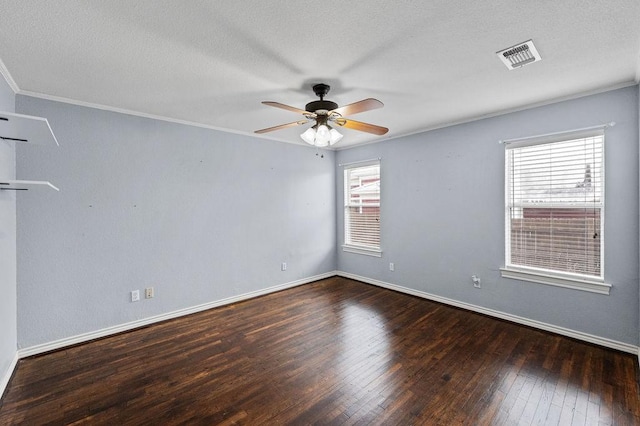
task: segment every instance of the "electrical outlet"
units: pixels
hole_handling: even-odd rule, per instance
[[[154,288],[152,287],[147,287],[149,288],[145,288],[145,298],[148,299],[153,298],[154,296]]]
[[[134,290],[132,291],[131,292],[131,302],[136,302],[140,300],[140,294],[139,290]]]
[[[395,270],[395,266],[393,262],[389,263],[389,269],[390,271],[394,271]]]
[[[287,269],[287,264],[286,262],[282,262],[281,266],[281,270],[284,271],[288,270]]]
[[[480,277],[476,276],[477,275],[472,275],[471,280],[472,278],[473,286],[476,288],[481,288],[481,281]]]

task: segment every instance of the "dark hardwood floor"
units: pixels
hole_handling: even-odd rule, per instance
[[[637,381],[637,357],[338,277],[139,329],[133,331],[20,361],[0,406],[0,424],[105,424],[109,425],[172,424],[382,424],[386,425],[477,424],[520,425],[640,424],[640,397]]]

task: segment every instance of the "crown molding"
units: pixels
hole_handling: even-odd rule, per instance
[[[196,122],[147,113],[116,107],[57,96],[24,90],[20,90],[16,93],[19,95],[68,104],[122,114],[183,125],[245,136],[253,138],[267,139],[279,142],[291,143],[296,145],[308,147],[309,145],[295,142],[289,142],[262,135],[235,130]]]
[[[345,146],[337,146],[322,148],[326,151],[339,151],[346,150],[420,134],[440,129],[496,117],[570,100],[633,86],[640,84],[640,54],[634,80],[606,86],[561,97],[546,100],[539,102],[506,109],[487,114],[439,124],[418,130],[404,133],[389,135],[373,140]],[[207,129],[256,138],[302,146],[312,149],[317,148],[295,141],[283,140],[272,136],[245,132],[201,123],[131,110],[47,94],[19,89],[17,85],[0,59],[0,72],[5,78],[15,94],[90,108],[145,118]]]
[[[350,146],[345,146],[336,148],[337,151],[347,150],[360,147],[366,145],[417,135],[428,132],[441,129],[506,115],[517,112],[524,111],[540,107],[577,99],[621,89],[637,85],[640,74],[640,57],[635,80],[605,86],[595,89],[533,103],[506,109],[465,119],[443,123],[415,131],[394,135],[385,138]]]
[[[14,94],[18,94],[20,90],[17,84],[11,75],[1,58],[0,59],[0,73],[4,78],[7,83],[14,93]]]
[[[198,127],[213,130],[222,131],[228,133],[232,133],[246,135],[244,132],[228,129],[191,121],[179,119],[132,110],[73,99],[64,97],[25,90],[21,90],[16,94],[20,95],[79,106],[134,116],[185,125],[194,127]]]

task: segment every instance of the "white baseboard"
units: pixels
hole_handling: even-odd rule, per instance
[[[434,301],[468,310],[520,324],[547,331],[613,349],[637,355],[640,363],[640,347],[625,343],[554,325],[483,307],[447,298],[389,283],[345,272],[338,271],[337,275],[388,289]]]
[[[191,314],[272,293],[338,275],[344,277],[407,294],[438,302],[535,328],[551,332],[609,348],[637,355],[640,366],[640,348],[637,346],[581,332],[491,309],[439,296],[413,289],[353,274],[341,271],[333,271],[322,274],[274,286],[264,289],[203,304],[94,331],[18,350],[17,354],[11,369],[0,383],[0,390],[3,390],[11,376],[17,360],[73,345],[131,330],[159,322]]]
[[[11,378],[19,360],[19,356],[17,352],[16,352],[12,361],[4,375],[0,379],[0,399],[2,398]]]
[[[131,330],[166,320],[172,319],[253,298],[280,291],[298,286],[322,279],[329,278],[337,275],[336,270],[326,273],[278,285],[259,290],[182,309],[102,329],[50,342],[29,347],[18,350],[17,359],[20,359],[67,347],[73,345]]]

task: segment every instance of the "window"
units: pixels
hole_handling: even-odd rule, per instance
[[[559,139],[535,138],[508,143],[506,147],[506,236],[506,258],[502,276],[609,294],[609,286],[604,284],[602,259],[603,247],[604,177],[604,129],[579,133],[566,134]]]
[[[342,249],[346,251],[377,256],[381,256],[380,243],[380,161],[376,162],[344,169],[345,200],[344,204],[345,208],[344,220],[345,236],[345,243]]]

